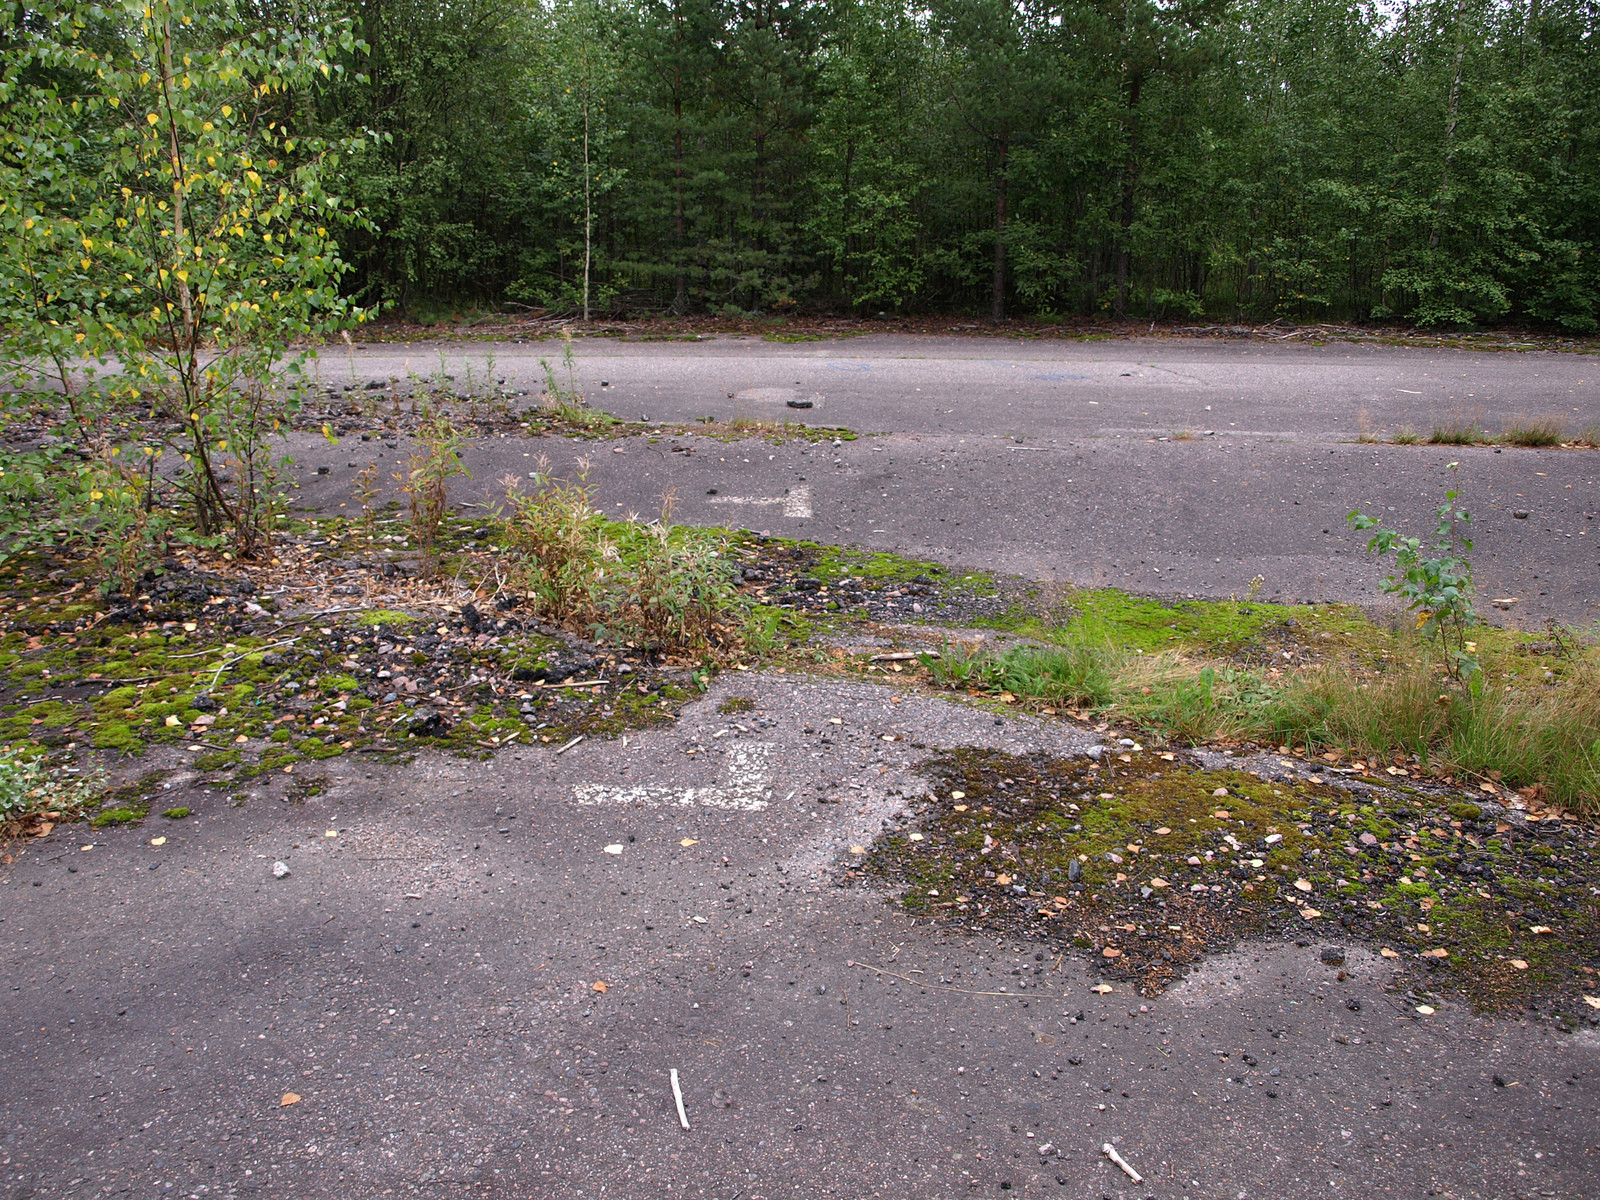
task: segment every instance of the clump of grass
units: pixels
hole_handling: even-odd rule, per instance
[[[1489,435],[1474,421],[1457,421],[1441,425],[1436,423],[1427,440],[1429,444],[1444,445],[1477,445],[1489,441]]]
[[[998,652],[948,642],[939,658],[921,659],[934,686],[989,694],[1008,693],[1024,701],[1065,706],[1178,743],[1233,742],[1298,745],[1315,752],[1333,749],[1379,762],[1417,759],[1436,775],[1479,779],[1492,777],[1513,788],[1538,787],[1548,801],[1585,812],[1600,811],[1600,653],[1589,649],[1565,664],[1559,679],[1529,687],[1509,675],[1468,688],[1454,686],[1434,663],[1402,649],[1393,668],[1371,673],[1341,662],[1282,676],[1221,663],[1194,661],[1175,651],[1137,656],[1096,642],[1062,647],[1018,647]]]
[[[1358,426],[1357,443],[1362,444],[1376,444],[1380,439],[1371,427],[1370,418],[1367,410],[1364,406],[1358,413]]]
[[[1420,433],[1408,425],[1400,428],[1394,435],[1392,439],[1393,443],[1399,445],[1415,445],[1421,443],[1422,439]]]
[[[1539,448],[1561,446],[1563,439],[1562,423],[1557,419],[1548,417],[1509,425],[1503,429],[1499,439],[1503,444],[1532,448]]]
[[[1509,787],[1538,787],[1555,803],[1589,812],[1600,810],[1600,665],[1590,656],[1570,664],[1563,678],[1551,686],[1523,687],[1508,679],[1489,683],[1478,689],[1446,689],[1435,669],[1423,664],[1365,679],[1346,670],[1326,669],[1297,676],[1288,682],[1259,713],[1260,732],[1281,740],[1303,742],[1309,747],[1333,747],[1385,761],[1397,755],[1414,756],[1443,775],[1496,776]]]
[[[1586,426],[1584,430],[1578,434],[1575,440],[1576,444],[1589,448],[1600,448],[1600,422]]]

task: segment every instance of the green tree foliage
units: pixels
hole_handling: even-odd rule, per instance
[[[370,49],[313,94],[318,132],[330,140],[374,130],[375,151],[340,164],[338,188],[371,214],[372,230],[344,238],[354,294],[417,314],[435,304],[508,303],[573,314],[592,312],[762,312],[901,309],[1150,318],[1407,320],[1436,326],[1522,320],[1584,333],[1600,327],[1600,10],[1588,0],[941,0],[451,0],[334,0]]]

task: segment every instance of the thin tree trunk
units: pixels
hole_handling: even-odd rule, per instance
[[[1007,191],[1007,172],[1009,144],[1007,138],[1003,137],[998,141],[999,162],[996,183],[995,206],[995,237],[992,294],[992,319],[997,322],[1005,320],[1005,302],[1006,260],[1005,238]]]
[[[176,116],[171,90],[173,79],[172,54],[169,24],[164,24],[161,57],[162,91],[168,119],[169,155],[173,178],[173,253],[176,271],[187,270],[187,255],[185,251],[184,197],[186,186],[186,177],[177,135]],[[185,344],[192,349],[194,341],[194,317],[191,292],[185,279],[175,274],[184,327],[185,341],[174,348],[181,353]]]
[[[586,91],[584,102],[584,127],[583,150],[585,213],[585,235],[583,277],[583,319],[586,323],[590,318],[590,282],[592,230],[591,179],[589,156],[589,99]]]
[[[1440,190],[1433,227],[1430,236],[1430,249],[1436,249],[1440,240],[1442,223],[1448,203],[1455,134],[1458,122],[1459,93],[1466,45],[1466,39],[1462,21],[1466,0],[1458,0],[1455,15],[1457,42],[1452,81],[1448,98],[1444,153],[1441,173]]]
[[[1127,104],[1128,119],[1127,132],[1127,158],[1122,172],[1119,229],[1119,241],[1116,263],[1116,291],[1113,308],[1114,316],[1120,320],[1126,316],[1131,258],[1131,231],[1135,209],[1135,191],[1137,164],[1134,146],[1137,130],[1137,113],[1142,90],[1142,72],[1135,71],[1131,76]]]
[[[673,99],[675,124],[674,135],[674,176],[675,282],[673,312],[681,317],[687,309],[686,285],[683,263],[685,232],[683,186],[683,142],[681,81],[676,70],[674,74]]]

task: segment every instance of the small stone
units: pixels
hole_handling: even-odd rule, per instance
[[[287,864],[280,860],[273,863],[271,869],[271,873],[275,879],[282,879],[286,877],[291,873]]]
[[[1528,519],[1531,515],[1529,510],[1517,509],[1512,514],[1515,519],[1522,520]]]
[[[1082,872],[1080,862],[1075,858],[1070,861],[1068,868],[1067,877],[1069,882],[1077,882],[1081,877]]]
[[[1373,834],[1369,832],[1363,832],[1358,839],[1362,845],[1371,847],[1379,844],[1379,839]]]
[[[1339,946],[1327,946],[1320,951],[1319,958],[1322,963],[1329,966],[1342,966],[1346,960],[1345,951]]]

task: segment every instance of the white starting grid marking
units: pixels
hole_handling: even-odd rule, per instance
[[[811,500],[811,491],[808,485],[801,485],[792,489],[781,497],[718,496],[710,498],[709,503],[754,506],[781,506],[785,518],[808,519],[814,515]]]
[[[578,804],[587,806],[636,804],[651,807],[698,807],[755,812],[767,808],[771,794],[768,760],[775,746],[770,743],[753,743],[746,745],[736,743],[728,747],[727,778],[723,785],[702,787],[616,786],[594,783],[578,785],[573,791]]]

